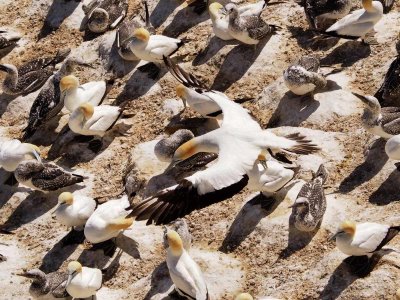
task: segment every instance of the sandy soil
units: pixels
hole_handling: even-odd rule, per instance
[[[210,21],[205,13],[199,17],[190,8],[178,12],[176,0],[149,1],[152,22],[159,33],[190,40],[177,54],[182,65],[207,84],[235,98],[255,97],[254,101],[245,104],[264,127],[280,133],[302,132],[321,146],[321,153],[297,158],[302,167],[298,180],[277,196],[279,201],[268,211],[262,208],[257,195],[245,190],[231,199],[190,214],[187,218],[193,237],[192,255],[204,270],[212,299],[232,299],[239,291],[247,291],[257,297],[272,296],[283,299],[393,299],[400,282],[399,257],[395,252],[383,256],[370,274],[363,279],[353,275],[344,261],[345,257],[327,238],[341,220],[348,218],[358,221],[372,221],[398,225],[400,173],[384,153],[384,143],[379,140],[366,158],[363,154],[365,144],[373,138],[364,132],[360,122],[361,104],[349,91],[374,93],[379,86],[388,67],[395,55],[394,43],[400,28],[400,3],[376,25],[378,45],[365,46],[358,42],[339,41],[327,49],[310,49],[310,33],[301,7],[292,2],[270,7],[262,14],[265,19],[284,28],[258,49],[241,45],[226,44],[213,38],[207,46],[207,38],[211,32]],[[119,58],[114,45],[115,32],[111,32],[98,36],[88,35],[79,30],[83,14],[80,2],[59,0],[8,0],[0,2],[0,28],[7,28],[23,35],[20,45],[0,61],[18,65],[36,57],[52,55],[60,48],[71,47],[73,57],[79,57],[95,65],[94,69],[80,67],[75,73],[82,82],[117,77],[106,102],[130,100],[128,112],[131,116],[122,120],[106,137],[104,149],[96,155],[83,144],[57,140],[57,134],[65,125],[68,119],[66,112],[37,133],[30,141],[40,146],[43,156],[49,156],[59,164],[89,177],[85,184],[74,187],[77,192],[107,200],[119,195],[124,188],[125,176],[133,169],[136,175],[133,180],[147,180],[163,171],[167,165],[156,160],[153,152],[154,140],[162,138],[166,126],[180,106],[174,91],[176,83],[171,75],[163,71],[155,82],[136,69],[137,64],[124,62]],[[29,299],[29,281],[13,275],[23,269],[39,267],[46,272],[64,270],[69,260],[78,259],[88,266],[104,267],[119,262],[119,268],[98,293],[98,299],[166,299],[172,288],[164,260],[165,253],[162,247],[162,228],[138,222],[117,241],[124,252],[121,257],[107,259],[100,250],[95,251],[86,244],[62,246],[68,232],[51,218],[51,210],[55,206],[58,193],[41,194],[22,187],[12,188],[2,185],[0,191],[0,222],[15,231],[15,235],[1,236],[0,251],[8,260],[0,263],[0,299]],[[328,206],[321,229],[307,236],[296,231],[289,223],[291,211],[288,207],[294,200],[303,182],[311,177],[310,170],[315,170],[324,162],[330,174],[326,189]],[[312,99],[300,100],[288,92],[282,81],[282,71],[301,55],[312,52],[320,55],[323,64],[344,68],[342,72],[328,77],[329,86]],[[38,92],[15,98],[0,94],[0,140],[20,137],[27,121],[30,107]],[[138,0],[130,0],[130,13],[139,13],[140,4]],[[199,117],[188,109],[181,117],[185,119]],[[391,242],[392,247],[400,247],[400,237]],[[7,176],[2,172],[0,182]]]

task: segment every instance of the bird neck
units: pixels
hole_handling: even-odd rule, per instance
[[[238,18],[239,14],[237,9],[232,10],[229,14],[229,19],[230,21],[234,21]]]
[[[171,247],[171,245],[168,249],[169,254],[173,257],[180,257],[183,253],[184,250],[183,247]]]
[[[362,5],[364,9],[368,12],[374,12],[375,10],[375,9],[372,4],[372,0],[362,0]]]

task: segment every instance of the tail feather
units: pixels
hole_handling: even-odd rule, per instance
[[[84,181],[86,178],[87,180],[87,177],[80,175],[76,174],[72,174],[72,181],[75,183],[80,183]]]
[[[281,27],[276,25],[270,24],[269,25],[270,29],[270,33],[273,34],[277,32],[279,32],[277,31],[283,28]]]
[[[292,153],[305,155],[310,154],[317,152],[322,149],[320,149],[316,144],[311,144],[311,140],[307,140],[305,136],[300,135],[300,133],[294,133],[292,134],[287,135],[284,137],[291,140],[297,142],[297,144],[287,149],[283,149],[285,150]]]

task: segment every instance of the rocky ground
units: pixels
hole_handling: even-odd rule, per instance
[[[358,42],[334,41],[327,47],[311,48],[309,40],[311,36],[301,7],[292,1],[266,9],[262,16],[269,22],[283,27],[280,33],[256,48],[208,39],[211,32],[210,21],[206,14],[199,16],[190,9],[179,10],[177,0],[149,1],[152,22],[158,33],[189,40],[176,56],[183,67],[213,88],[227,93],[232,98],[255,97],[254,101],[244,104],[263,126],[281,134],[299,132],[310,138],[323,149],[319,154],[298,157],[297,161],[302,167],[299,178],[277,196],[278,202],[268,210],[263,209],[257,195],[245,190],[231,199],[190,214],[187,218],[193,237],[192,255],[204,271],[212,299],[232,299],[239,291],[247,291],[257,297],[270,296],[282,299],[393,299],[400,282],[399,255],[394,253],[383,256],[369,275],[360,278],[351,273],[343,255],[328,238],[341,220],[372,221],[393,224],[400,224],[398,196],[400,173],[384,153],[384,142],[378,140],[367,156],[363,154],[365,145],[373,138],[362,129],[360,118],[363,106],[350,92],[375,93],[395,55],[394,44],[400,28],[399,2],[376,26],[377,45],[366,46]],[[42,156],[89,178],[84,183],[75,187],[75,193],[99,197],[103,201],[117,197],[124,190],[124,177],[131,171],[144,182],[163,172],[167,165],[158,161],[152,152],[156,141],[166,135],[165,128],[182,106],[175,94],[176,80],[165,71],[154,81],[136,69],[138,65],[121,61],[115,49],[115,31],[96,36],[79,31],[83,15],[81,2],[58,0],[2,0],[0,4],[0,27],[23,35],[18,47],[1,59],[1,63],[21,64],[33,58],[52,55],[60,48],[71,47],[71,56],[92,64],[94,68],[79,67],[75,74],[83,82],[111,78],[117,78],[107,98],[108,103],[130,100],[127,112],[130,117],[123,119],[106,137],[102,151],[95,155],[85,144],[57,139],[57,135],[68,121],[67,112],[37,132],[30,141],[40,146]],[[70,260],[78,259],[88,266],[106,267],[111,263],[120,263],[119,268],[98,293],[98,299],[167,299],[172,288],[165,262],[165,252],[162,245],[162,228],[138,222],[118,239],[117,245],[125,252],[109,260],[98,250],[93,250],[86,244],[62,246],[68,231],[51,218],[51,212],[56,203],[58,194],[34,192],[22,186],[12,187],[0,185],[0,222],[13,231],[14,235],[1,235],[0,252],[8,260],[0,263],[0,299],[29,299],[29,282],[15,275],[18,271],[39,267],[46,272],[65,269]],[[291,211],[288,207],[294,200],[304,180],[308,180],[322,162],[330,173],[326,188],[328,208],[320,229],[309,235],[299,234],[289,222]],[[288,92],[282,80],[282,71],[301,54],[317,53],[324,64],[344,70],[328,77],[329,83],[325,90],[315,94],[314,99],[301,99]],[[38,92],[22,97],[10,97],[0,93],[0,140],[20,138],[27,121],[30,107]],[[129,14],[140,13],[140,1],[130,0]],[[188,109],[180,118],[185,119],[200,117]],[[392,247],[400,247],[400,238],[391,241]],[[1,182],[6,175],[0,172]],[[147,193],[141,188],[139,195]]]

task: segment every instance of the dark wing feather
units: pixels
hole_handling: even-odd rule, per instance
[[[378,251],[384,246],[392,240],[400,231],[400,226],[392,226],[394,227],[390,227],[388,231],[386,236],[385,237],[382,241],[373,252]]]
[[[260,40],[269,35],[272,31],[270,27],[264,20],[259,17],[255,16],[248,16],[243,18],[243,20],[246,24],[247,29],[248,33],[251,38],[256,40]]]
[[[53,70],[49,68],[45,69],[43,69],[36,71],[30,72],[21,76],[18,77],[18,81],[15,89],[19,91],[21,91],[21,93],[26,94],[30,93],[40,88],[47,80],[53,73]]]
[[[215,203],[220,202],[229,198],[241,191],[247,184],[248,180],[248,176],[244,175],[240,181],[228,187],[203,195],[199,195],[196,189],[191,182],[185,179],[180,182],[174,189],[167,189],[152,197],[144,200],[132,208],[131,216],[135,216],[138,221],[148,219],[147,225],[154,223],[157,225],[169,223],[192,212],[192,211],[201,209]]]
[[[385,103],[385,100],[389,101],[392,100],[399,101],[398,99],[400,95],[400,57],[397,57],[391,64],[388,70],[384,80],[381,86],[377,92],[376,91],[375,97],[379,100],[381,104]]]

